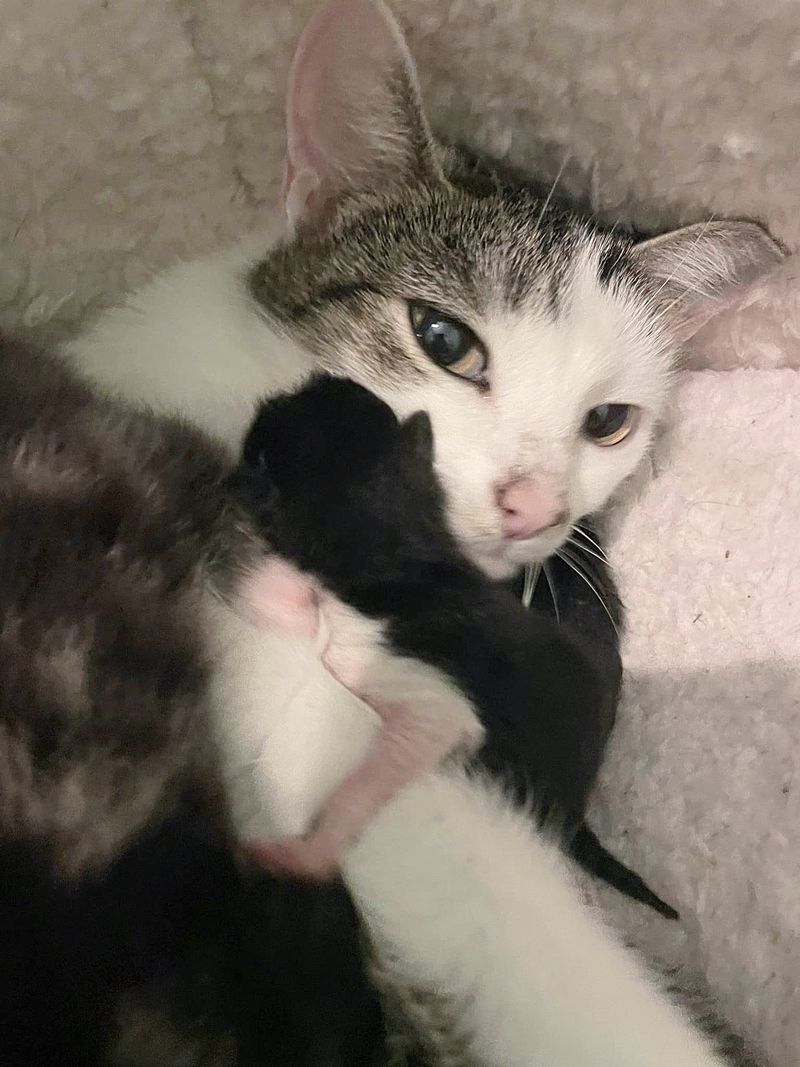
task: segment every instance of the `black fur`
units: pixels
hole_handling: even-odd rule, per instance
[[[139,838],[107,869],[70,886],[57,877],[38,849],[20,844],[0,846],[0,927],[3,931],[3,964],[0,979],[0,1062],[5,1067],[89,1067],[116,1062],[155,1065],[217,1063],[226,1048],[237,1067],[372,1067],[383,1048],[381,1015],[375,994],[363,971],[358,919],[343,885],[299,885],[239,867],[214,814],[203,801],[187,793],[161,822]],[[121,1005],[143,1017],[136,1033],[119,1033]]]
[[[276,552],[320,579],[329,590],[367,616],[384,620],[391,649],[435,666],[453,678],[474,703],[487,732],[480,761],[535,801],[540,813],[558,820],[578,862],[666,914],[675,914],[634,875],[606,853],[581,821],[614,718],[621,669],[616,645],[603,657],[595,640],[588,655],[577,639],[539,610],[526,611],[510,590],[491,582],[464,557],[446,524],[444,495],[433,469],[433,443],[429,419],[421,412],[400,425],[388,405],[350,380],[317,376],[301,392],[264,403],[246,439],[242,463],[230,485]]]

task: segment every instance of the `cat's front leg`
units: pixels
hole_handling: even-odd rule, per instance
[[[381,721],[323,668],[315,643],[290,637],[279,627],[254,625],[228,602],[211,593],[203,601],[204,628],[213,665],[210,695],[214,733],[233,819],[241,841],[262,841],[306,833],[326,799],[365,755]]]
[[[446,676],[431,666],[409,658],[395,655],[384,646],[379,625],[326,596],[323,614],[331,635],[322,660],[333,676],[376,711],[382,724],[365,756],[326,800],[310,834],[254,847],[254,857],[263,865],[301,876],[320,878],[335,874],[342,851],[399,791],[421,776],[435,770],[446,756],[457,750],[473,750],[480,745],[484,733],[471,704]]]

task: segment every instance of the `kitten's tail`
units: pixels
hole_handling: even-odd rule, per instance
[[[570,843],[568,850],[571,856],[588,872],[594,875],[625,895],[650,907],[669,920],[676,920],[680,917],[678,912],[654,893],[639,875],[634,872],[604,848],[594,833],[585,823],[581,823]]]

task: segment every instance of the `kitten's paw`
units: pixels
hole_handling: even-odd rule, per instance
[[[275,874],[317,881],[329,880],[335,878],[339,872],[337,851],[323,835],[313,834],[307,837],[300,836],[285,838],[277,841],[251,844],[246,850],[256,864]]]

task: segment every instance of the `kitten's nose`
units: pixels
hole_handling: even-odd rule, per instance
[[[501,511],[501,529],[504,537],[510,540],[522,540],[527,539],[549,528],[565,522],[567,517],[562,493],[554,482],[544,477],[534,479],[525,477],[512,480],[497,487],[495,494],[497,504]]]

